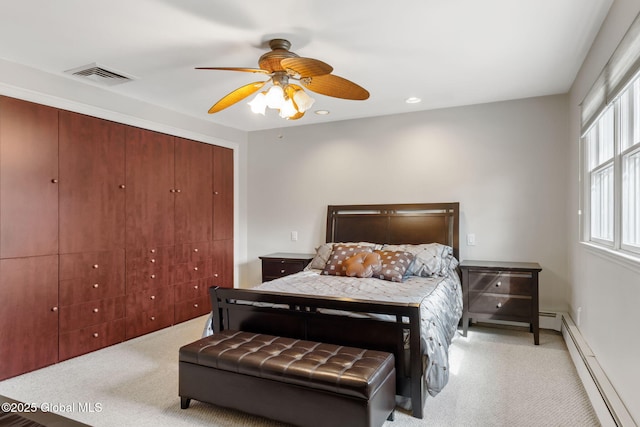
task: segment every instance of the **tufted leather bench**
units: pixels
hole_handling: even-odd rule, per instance
[[[192,399],[232,408],[285,422],[303,426],[381,426],[386,419],[393,419],[395,404],[395,379],[394,356],[389,353],[245,332],[225,330],[182,347],[179,352],[179,393],[182,408],[187,409]]]

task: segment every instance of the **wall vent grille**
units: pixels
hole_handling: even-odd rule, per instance
[[[79,78],[103,85],[110,86],[119,84],[134,80],[133,77],[121,72],[108,69],[107,68],[96,63],[90,64],[65,71],[67,73]]]

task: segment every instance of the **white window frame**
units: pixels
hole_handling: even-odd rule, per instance
[[[593,248],[600,249],[611,255],[620,257],[626,261],[632,261],[636,266],[640,266],[640,245],[627,244],[623,243],[623,232],[628,225],[623,223],[623,168],[625,158],[640,154],[640,112],[634,110],[640,103],[629,102],[627,113],[631,119],[628,123],[629,128],[623,128],[621,117],[624,109],[620,95],[611,101],[593,122],[581,138],[581,159],[582,171],[581,175],[582,195],[581,201],[582,223],[582,241]],[[592,235],[592,181],[597,174],[613,166],[613,230],[611,239],[604,239],[599,236]],[[598,150],[594,150],[588,145],[593,142],[591,138],[595,138],[597,148],[603,134],[599,129],[605,116],[609,112],[613,113],[614,124],[613,128],[614,150],[612,158],[601,160]],[[624,94],[629,90],[635,91],[634,95],[640,97],[640,80],[639,74],[630,83],[620,94]],[[623,147],[621,139],[624,131],[630,140],[628,147]],[[640,219],[635,218],[635,227],[640,226]],[[640,203],[640,193],[634,203]],[[595,161],[590,156],[597,157]]]

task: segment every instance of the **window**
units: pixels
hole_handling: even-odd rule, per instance
[[[600,248],[604,248],[615,254],[625,255],[625,259],[640,261],[640,13],[629,28],[581,104],[581,153],[581,182],[582,240]]]
[[[634,255],[640,255],[640,77],[637,77],[618,97],[613,100],[593,123],[582,138],[585,169],[585,202],[582,207],[589,206],[586,214],[589,220],[584,222],[586,241],[617,251],[627,252]]]

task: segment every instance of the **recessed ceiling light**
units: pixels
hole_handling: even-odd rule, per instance
[[[316,109],[315,114],[320,115],[326,115],[330,114],[330,111],[326,110],[317,110]]]
[[[421,101],[421,99],[417,97],[410,97],[405,100],[406,103],[411,104],[420,103]]]

